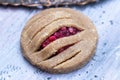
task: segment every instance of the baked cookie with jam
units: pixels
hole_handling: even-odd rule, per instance
[[[22,32],[21,37],[21,46],[23,53],[24,57],[32,64],[36,66],[42,70],[52,73],[67,73],[80,68],[86,64],[92,57],[94,55],[98,38],[98,35],[94,25],[90,19],[86,16],[80,12],[67,8],[50,8],[52,9],[47,9],[37,14],[30,19],[25,26],[25,27]]]

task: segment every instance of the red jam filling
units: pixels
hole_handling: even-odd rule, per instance
[[[44,48],[49,44],[57,39],[64,37],[71,36],[71,35],[75,35],[77,33],[81,31],[81,30],[76,29],[78,28],[72,27],[63,27],[61,28],[50,36],[43,42],[40,48],[43,49]],[[68,46],[63,47],[58,50],[57,53],[59,53],[63,51],[72,45],[68,45]]]

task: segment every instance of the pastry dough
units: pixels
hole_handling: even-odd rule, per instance
[[[94,55],[98,38],[98,35],[96,30],[95,27],[90,19],[86,16],[80,12],[67,8],[50,8],[52,9],[47,9],[37,14],[30,19],[27,23],[25,27],[22,32],[21,37],[21,46],[23,53],[24,56],[28,61],[42,70],[52,73],[67,73],[80,68],[88,62],[91,58]],[[64,33],[61,33],[62,29],[66,31],[64,35],[61,36],[63,37],[56,38],[56,36],[53,36],[57,33],[62,34]],[[48,41],[50,42],[45,45],[44,45],[46,41]],[[72,35],[72,31],[77,31],[74,33]],[[67,36],[67,30],[69,34]],[[53,41],[50,41],[51,38]],[[68,46],[67,47],[67,48],[64,47]],[[62,49],[62,51],[59,50]]]

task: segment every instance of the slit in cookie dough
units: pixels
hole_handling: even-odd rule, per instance
[[[59,54],[51,58],[38,63],[38,65],[44,65],[46,67],[48,65],[50,66],[48,67],[52,67],[51,68],[64,61],[70,58],[76,54],[76,53],[81,51],[80,48],[78,48],[81,44],[83,41],[82,40],[78,42],[68,48]],[[54,63],[53,64],[53,62],[54,62]]]
[[[65,46],[61,48],[54,54],[49,57],[48,58],[47,60],[52,58],[58,55],[59,54],[60,54],[67,49],[75,44],[76,43]]]
[[[66,70],[66,69],[68,70],[71,69],[70,71],[72,71],[72,70],[80,68],[81,66],[84,66],[84,64],[86,64],[89,60],[93,56],[95,48],[93,47],[94,46],[94,43],[91,42],[91,40],[89,40],[90,42],[88,42],[87,40],[83,40],[82,44],[80,46],[79,48],[81,49],[81,51],[80,54],[78,54],[72,58],[63,63],[62,63],[54,67],[54,70],[59,70],[59,69],[62,69],[62,71]],[[86,57],[86,56],[89,56],[89,57]],[[88,44],[89,46],[87,46]],[[60,70],[59,72],[61,72]],[[91,49],[91,52],[90,52]],[[73,69],[70,68],[73,68]],[[80,65],[82,65],[80,66]],[[76,67],[74,68],[74,67]],[[91,43],[92,43],[92,44]],[[90,44],[91,44],[91,45]]]
[[[64,16],[65,14],[61,14],[59,12],[55,12],[58,13],[58,15],[55,14],[48,14],[47,16],[44,16],[40,18],[40,19],[33,23],[31,27],[28,28],[25,33],[30,34],[28,36],[30,39],[33,39],[37,32],[38,33],[41,30],[41,28],[45,27],[53,22],[60,19],[66,19],[66,18],[70,18],[71,16],[70,14],[66,13],[68,15]],[[32,27],[33,25],[34,27]],[[58,15],[60,15],[58,16]],[[53,17],[54,16],[54,17]],[[47,19],[46,18],[47,18]]]
[[[42,51],[36,52],[30,55],[30,59],[31,57],[33,61],[37,63],[42,61],[48,58],[52,55],[56,53],[61,47],[73,44],[74,43],[78,42],[82,40],[81,37],[84,36],[85,32],[86,31],[81,31],[83,32],[78,33],[75,35],[74,35],[67,37],[61,38],[54,41],[41,50]]]
[[[66,37],[77,34],[77,33],[82,31],[82,28],[81,30],[76,28],[73,26],[70,27],[64,26],[62,27],[58,30],[55,32],[44,41],[43,42],[40,47],[37,51],[39,51],[44,48],[52,42],[60,38]],[[72,43],[72,45],[68,45],[63,47],[59,49],[56,53],[59,53],[63,51],[69,47],[73,45]]]
[[[30,51],[35,52],[37,50],[38,50],[39,47],[42,42],[48,37],[54,33],[52,32],[54,32],[60,28],[61,26],[65,26],[64,25],[69,27],[70,26],[75,26],[78,28],[80,28],[78,27],[77,26],[80,26],[80,27],[81,30],[81,27],[79,23],[78,25],[74,20],[67,18],[66,19],[62,18],[64,19],[59,19],[46,26],[44,27],[46,28],[44,28],[36,34],[32,40],[31,39],[30,43],[29,40],[25,40],[29,42],[27,45],[27,43],[25,43],[27,48],[27,46],[30,47]]]
[[[77,52],[76,52],[73,56],[60,63],[54,66],[53,68],[60,65],[61,64],[65,62],[66,62],[74,57],[79,54],[80,54],[81,50]]]
[[[49,25],[45,27],[45,28],[35,35],[35,36],[32,40],[32,42],[28,45],[31,45],[31,50],[33,50],[33,52],[36,52],[39,48],[44,40],[46,39],[55,32],[59,29],[64,26],[70,27],[73,26],[77,28],[77,29],[84,30],[81,26],[80,24],[76,23],[77,22],[71,19],[61,19],[56,21],[55,21]]]

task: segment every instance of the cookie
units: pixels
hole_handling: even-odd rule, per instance
[[[36,66],[42,70],[52,73],[67,73],[75,70],[80,68],[86,64],[92,57],[94,55],[98,38],[98,35],[94,25],[90,19],[86,16],[80,12],[67,8],[50,8],[52,9],[47,9],[39,13],[34,16],[26,23],[25,27],[22,32],[21,37],[21,46],[23,53],[24,57],[32,64]]]
[[[75,5],[73,4],[79,5],[83,5],[87,4],[91,2],[91,3],[94,2],[99,1],[97,0],[0,0],[0,4],[5,5],[10,5],[17,6],[21,5],[29,7],[34,7],[47,6],[47,7],[52,6],[66,5]]]

